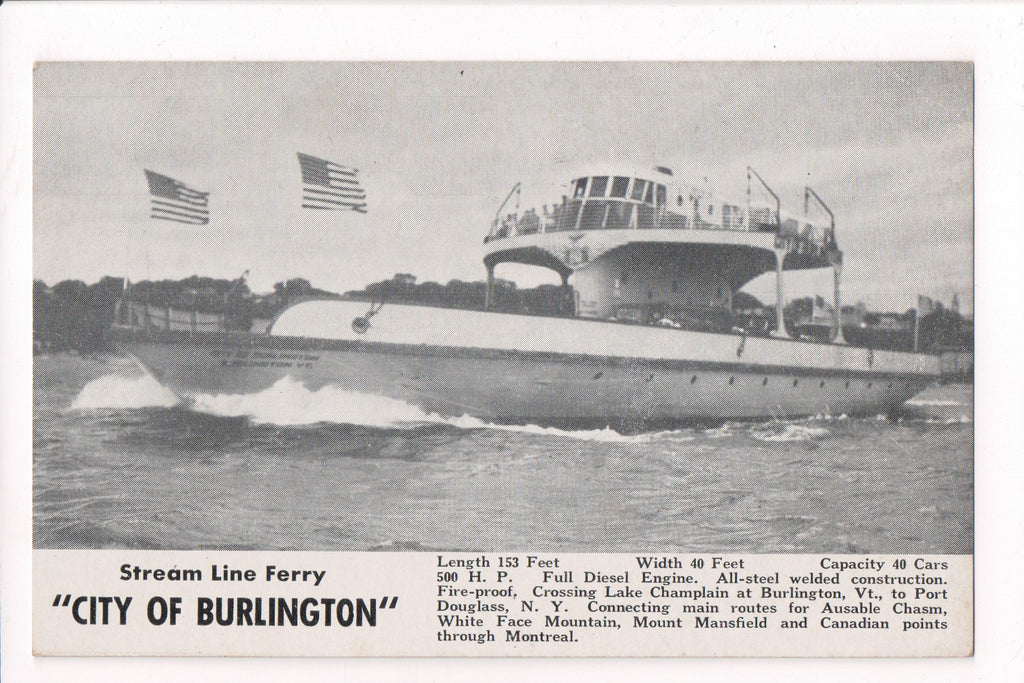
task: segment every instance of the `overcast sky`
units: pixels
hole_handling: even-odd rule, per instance
[[[914,306],[918,292],[948,301],[956,291],[963,310],[973,311],[972,272],[973,214],[973,76],[969,63],[100,63],[40,63],[34,81],[34,277],[50,282],[124,274],[135,280],[207,275],[230,278],[250,269],[250,287],[263,292],[283,278],[301,276],[323,288],[343,292],[402,271],[436,281],[483,278],[482,239],[498,205],[515,182],[547,177],[564,162],[624,159],[673,167],[680,176],[709,180],[728,195],[744,197],[746,164],[754,166],[792,211],[800,210],[804,184],[812,185],[836,213],[838,241],[845,254],[844,301],[865,300],[872,308],[902,310]],[[302,210],[297,150],[356,167],[368,196],[368,214]],[[210,193],[210,224],[190,226],[150,219],[145,167]],[[831,294],[830,270],[795,277],[789,294]],[[503,265],[497,274],[527,285],[559,281],[553,272]],[[765,277],[747,288],[767,302],[774,301],[774,285]]]

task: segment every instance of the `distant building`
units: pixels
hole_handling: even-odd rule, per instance
[[[877,330],[891,331],[896,332],[907,331],[912,328],[912,324],[898,315],[899,314],[888,313],[881,313],[876,315],[876,321],[870,326]]]
[[[862,302],[858,302],[855,306],[846,305],[841,307],[841,326],[846,327],[861,328],[866,326],[865,317],[867,313],[866,305]]]

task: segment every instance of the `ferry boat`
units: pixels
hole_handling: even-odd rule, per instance
[[[939,360],[932,355],[854,347],[844,343],[839,317],[842,262],[833,213],[812,188],[806,188],[802,215],[787,214],[775,193],[752,168],[747,171],[747,197],[741,201],[720,200],[703,184],[676,178],[670,168],[622,164],[573,172],[547,203],[524,207],[518,182],[497,211],[484,241],[487,294],[484,310],[464,310],[380,302],[328,299],[300,301],[282,311],[265,331],[206,329],[193,314],[182,319],[137,303],[121,307],[112,340],[158,380],[185,400],[198,394],[245,394],[263,391],[287,375],[313,390],[328,385],[404,401],[430,413],[512,423],[610,425],[630,429],[675,422],[891,412],[939,377]],[[561,277],[567,315],[551,317],[491,312],[496,268],[509,262],[550,268]],[[789,339],[783,319],[787,272],[830,267],[834,275],[833,324],[828,342]],[[729,326],[733,296],[754,277],[774,271],[776,283],[775,325],[755,330]]]

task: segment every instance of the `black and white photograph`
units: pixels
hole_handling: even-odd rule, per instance
[[[973,65],[969,62],[40,62],[33,75],[33,546],[38,549],[843,553],[972,554],[974,529],[973,318]]]
[[[1006,5],[424,5],[172,3],[72,4],[5,4],[0,14],[0,180],[4,300],[0,577],[0,675],[13,680],[537,680],[594,679],[991,680],[1019,671],[1021,485],[1019,255],[1024,107],[1021,7]]]

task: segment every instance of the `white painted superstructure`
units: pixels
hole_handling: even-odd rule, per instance
[[[799,216],[784,212],[776,195],[753,169],[748,169],[748,194],[742,201],[718,198],[704,185],[677,178],[669,168],[618,164],[582,170],[572,176],[561,195],[538,207],[520,206],[518,183],[497,213],[485,242],[485,262],[490,282],[498,265],[509,262],[542,266],[558,272],[567,288],[572,278],[576,316],[587,318],[617,318],[645,322],[671,320],[686,328],[699,323],[704,330],[731,312],[733,295],[750,280],[766,272],[776,271],[780,303],[784,301],[783,271],[831,267],[836,274],[835,310],[839,310],[839,276],[842,260],[830,211],[811,188],[806,188],[804,214]],[[776,331],[784,334],[781,303],[777,306]],[[807,215],[813,198],[814,215]],[[834,333],[840,332],[837,318]]]

